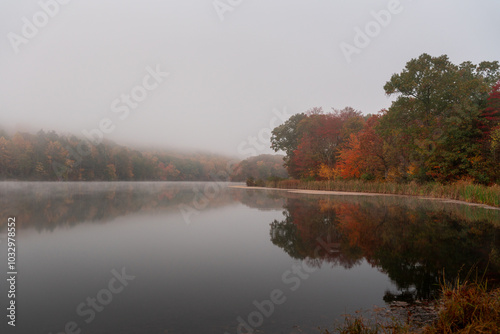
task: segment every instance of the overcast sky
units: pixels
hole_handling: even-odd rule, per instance
[[[425,52],[435,56],[447,54],[453,62],[500,60],[500,1],[496,0],[404,0],[398,1],[346,0],[60,0],[1,0],[0,6],[0,127],[6,129],[36,131],[41,129],[82,135],[102,126],[104,137],[123,144],[154,145],[161,147],[194,148],[233,155],[271,152],[258,138],[252,145],[248,137],[266,138],[269,128],[282,122],[276,114],[293,114],[317,107],[340,109],[348,105],[367,114],[389,107],[391,100],[386,97],[382,87],[392,74],[401,71],[407,61]]]

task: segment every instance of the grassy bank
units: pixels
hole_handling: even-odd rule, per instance
[[[339,326],[334,333],[324,329],[323,334],[331,334],[335,333],[346,334],[373,334],[384,333],[401,334],[422,333],[426,334],[449,333],[500,333],[500,289],[496,289],[488,291],[487,284],[471,283],[465,283],[450,287],[442,287],[442,296],[436,322],[415,330],[411,323],[401,321],[393,317],[389,322],[380,323],[382,322],[371,323],[359,316],[347,316],[343,325]]]
[[[392,194],[416,196],[421,196],[444,199],[460,200],[468,202],[500,207],[500,185],[486,186],[477,184],[467,181],[461,181],[451,184],[429,183],[420,185],[414,182],[405,184],[399,183],[352,180],[321,181],[280,180],[282,181],[270,181],[266,182],[266,187],[274,188],[291,189],[317,190],[334,191],[364,192],[373,193]]]

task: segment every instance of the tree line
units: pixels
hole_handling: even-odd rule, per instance
[[[171,181],[214,181],[213,176],[218,172],[227,168],[230,158],[213,154],[195,153],[191,154],[171,152],[149,151],[142,151],[119,145],[111,141],[104,141],[98,144],[94,144],[84,139],[71,135],[60,135],[53,131],[46,132],[42,130],[35,134],[18,132],[10,136],[7,132],[0,130],[0,179],[50,181],[58,180],[63,181]]]
[[[231,175],[231,181],[238,182],[246,181],[249,177],[255,180],[267,180],[271,178],[284,179],[288,178],[288,174],[283,165],[283,155],[278,155],[263,154],[261,155],[251,157],[244,160],[235,165]]]
[[[284,162],[290,176],[299,179],[330,180],[335,179],[373,179],[403,182],[414,181],[419,183],[433,181],[446,183],[466,179],[485,184],[500,183],[500,67],[498,61],[475,64],[467,61],[455,66],[446,55],[438,57],[423,54],[417,58],[409,61],[401,73],[393,75],[384,86],[385,94],[396,97],[389,109],[385,109],[376,114],[364,116],[361,112],[350,107],[326,113],[320,108],[314,108],[305,113],[296,114],[272,131],[271,146],[275,151],[285,151]]]
[[[60,135],[53,131],[46,132],[42,130],[35,134],[18,132],[11,136],[5,131],[0,129],[0,180],[67,181],[228,181],[243,182],[249,177],[266,180],[272,177],[287,178],[288,174],[283,166],[282,155],[261,155],[238,161],[229,157],[205,153],[188,153],[153,151],[142,151],[119,145],[111,141],[103,141],[97,144],[72,135]]]

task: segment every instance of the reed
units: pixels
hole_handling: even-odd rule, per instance
[[[358,314],[345,316],[344,323],[333,332],[324,329],[321,334],[331,334],[335,333],[348,334],[384,334],[389,333],[396,334],[415,333],[434,334],[457,333],[461,334],[478,333],[500,333],[500,288],[488,289],[487,279],[477,277],[473,280],[469,280],[469,274],[463,282],[458,278],[453,282],[448,282],[443,278],[441,285],[441,295],[438,316],[436,321],[423,327],[413,327],[411,321],[404,323],[393,317],[387,322],[376,321],[374,324]]]
[[[486,282],[474,282],[470,283],[466,281],[465,283],[459,282],[455,287],[450,287],[446,285],[442,285],[442,309],[436,322],[430,326],[426,327],[423,334],[448,333],[500,333],[500,289],[488,291]]]
[[[433,183],[417,184],[416,182],[404,183],[352,180],[312,181],[290,180],[283,180],[275,182],[268,182],[266,186],[272,188],[314,190],[337,191],[361,192],[417,196],[422,196],[434,198],[457,200],[493,206],[500,207],[500,185],[486,186],[474,183],[470,181],[460,181],[450,184]]]

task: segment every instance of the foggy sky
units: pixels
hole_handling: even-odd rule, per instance
[[[276,115],[277,111],[290,115],[316,107],[341,109],[348,105],[367,114],[389,107],[391,100],[385,95],[382,87],[392,74],[401,71],[407,61],[425,52],[433,56],[447,54],[454,63],[500,60],[499,30],[500,0],[395,1],[307,0],[62,0],[18,0],[1,0],[0,8],[0,128],[35,132],[40,129],[77,134],[104,126],[103,137],[128,145],[154,145],[158,147],[192,148],[239,156],[272,152],[257,138],[266,138],[270,128],[283,122]],[[350,45],[358,50],[347,59],[340,46]],[[359,36],[360,29],[368,39]],[[256,138],[251,145],[248,137]]]

